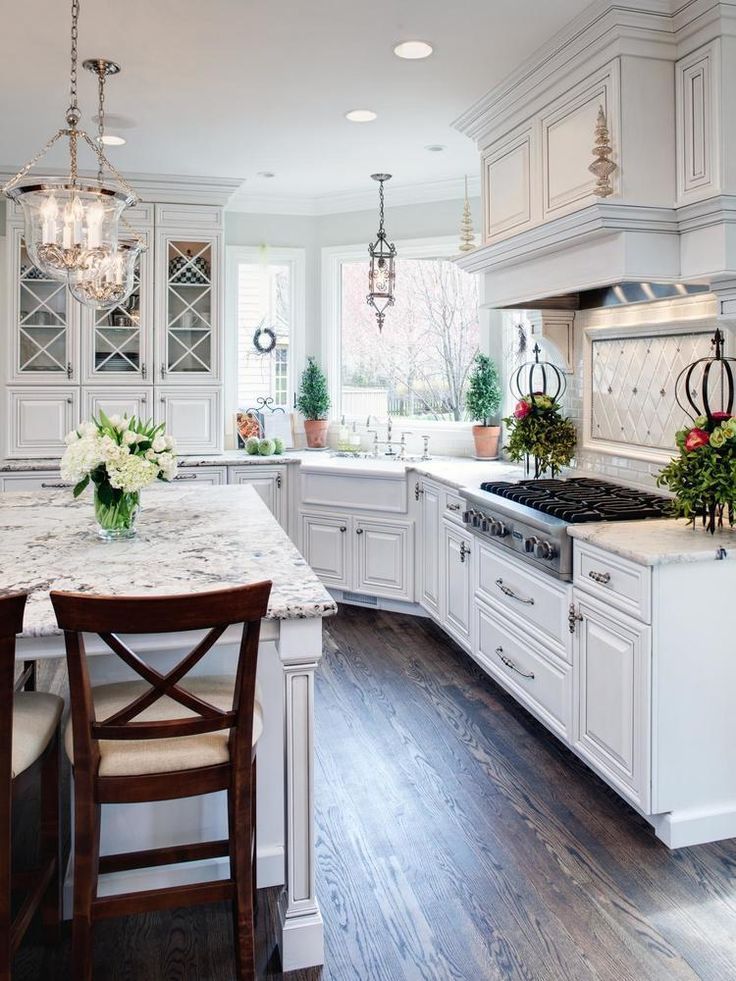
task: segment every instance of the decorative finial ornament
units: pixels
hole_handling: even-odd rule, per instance
[[[617,165],[610,157],[612,149],[606,115],[601,104],[598,111],[595,129],[595,138],[592,150],[595,159],[588,169],[597,178],[594,193],[598,197],[609,197],[615,192],[610,177],[617,169]]]
[[[460,241],[459,252],[465,252],[473,251],[476,248],[471,211],[468,196],[468,182],[466,175],[465,180],[465,195],[463,213],[460,226]]]

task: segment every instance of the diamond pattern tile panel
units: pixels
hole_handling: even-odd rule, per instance
[[[710,333],[661,336],[594,340],[592,346],[592,367],[591,430],[592,438],[657,449],[669,450],[674,447],[674,434],[687,420],[675,399],[675,382],[682,368],[697,359],[711,354]]]

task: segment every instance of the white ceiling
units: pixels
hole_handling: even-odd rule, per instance
[[[311,0],[124,0],[82,0],[79,40],[80,59],[103,56],[120,62],[124,71],[108,83],[107,112],[129,118],[135,125],[120,131],[129,144],[108,150],[110,158],[124,173],[194,175],[244,179],[247,196],[302,201],[344,196],[373,187],[368,175],[376,170],[392,172],[396,189],[427,183],[435,189],[479,168],[474,144],[451,128],[450,122],[588,4],[588,0]],[[14,6],[13,17],[3,18],[4,38],[0,72],[1,101],[0,162],[4,169],[25,162],[62,122],[67,96],[69,8],[62,0],[40,0]],[[397,40],[424,38],[436,46],[434,55],[423,61],[401,61],[391,51]],[[80,100],[87,127],[96,105],[95,79],[84,71],[80,80]],[[343,113],[352,108],[373,108],[380,118],[371,124],[347,123]],[[443,153],[426,152],[426,144],[446,144]],[[273,180],[257,176],[259,171],[275,171]]]

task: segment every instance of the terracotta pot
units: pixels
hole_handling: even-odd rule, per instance
[[[330,423],[329,420],[304,420],[304,426],[307,444],[308,448],[325,448],[327,444],[327,437]]]
[[[483,459],[496,459],[498,456],[498,446],[501,432],[501,428],[497,426],[490,426],[474,425],[472,429],[475,446],[475,452],[476,458]]]

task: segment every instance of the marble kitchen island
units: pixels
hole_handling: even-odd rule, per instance
[[[314,895],[313,740],[314,673],[322,653],[322,618],[334,614],[337,606],[251,486],[231,486],[190,489],[161,485],[144,492],[136,539],[107,544],[96,537],[91,497],[73,501],[70,492],[0,494],[0,593],[23,589],[30,593],[17,655],[21,659],[64,657],[64,646],[48,596],[50,589],[133,595],[202,592],[268,579],[274,581],[267,617],[262,623],[258,675],[263,695],[264,731],[258,746],[258,887],[284,884],[279,935],[284,971],[323,962],[322,918]],[[144,804],[105,805],[102,814],[101,854],[226,837],[226,805],[223,793],[204,797]],[[224,858],[100,877],[100,894],[163,886],[228,875],[228,860]],[[193,634],[131,637],[131,646],[160,670],[174,663],[191,647]],[[98,638],[88,638],[93,685],[128,678],[127,669]],[[232,627],[198,667],[203,673],[230,673],[235,665],[237,629]],[[70,910],[71,886],[68,872],[65,905]]]

